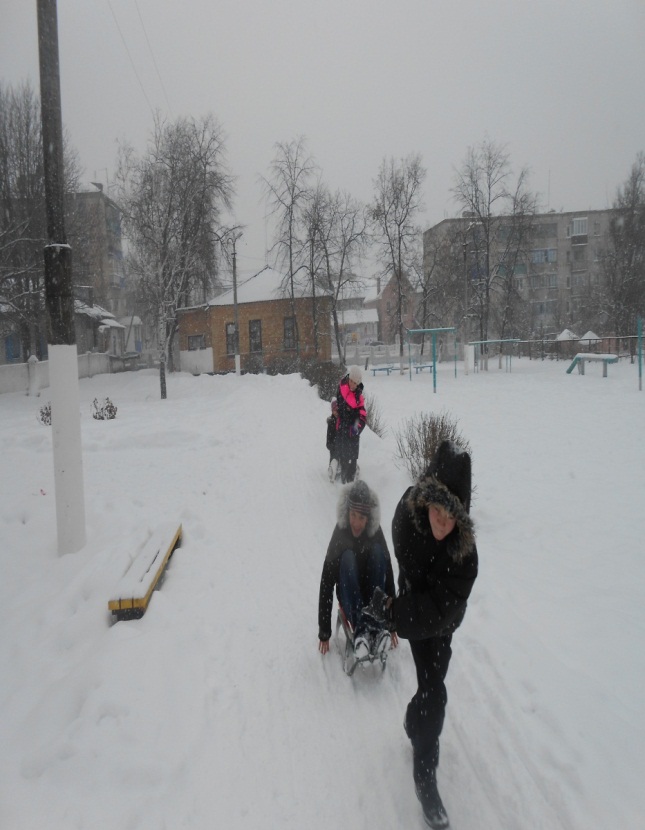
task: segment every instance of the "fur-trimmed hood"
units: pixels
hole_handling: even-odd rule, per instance
[[[340,528],[344,530],[349,528],[349,520],[350,496],[354,490],[359,488],[369,494],[370,513],[366,529],[366,533],[368,537],[372,537],[378,530],[380,526],[380,503],[377,495],[364,481],[358,480],[344,487],[340,494],[337,505],[337,523]]]
[[[423,533],[430,532],[428,509],[432,503],[443,507],[457,519],[455,531],[447,537],[450,556],[457,562],[462,561],[475,546],[475,533],[474,524],[469,514],[471,494],[471,468],[470,455],[451,442],[445,440],[439,447],[434,459],[427,470],[409,492],[407,503],[417,530]]]

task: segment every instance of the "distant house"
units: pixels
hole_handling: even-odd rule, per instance
[[[396,280],[393,275],[381,289],[380,280],[375,298],[365,300],[365,308],[377,309],[380,329],[378,339],[387,344],[393,344],[399,334],[397,308],[398,310],[398,289]],[[418,296],[408,279],[403,275],[402,280],[402,317],[404,329],[418,328],[416,314],[418,303]]]
[[[379,322],[377,308],[362,308],[360,309],[338,310],[337,314],[342,343],[348,343],[368,344],[379,339]]]
[[[347,284],[343,293],[337,300],[336,312],[341,343],[365,345],[379,339],[379,326],[378,311],[374,308],[366,308],[365,303],[366,295],[373,295],[373,289],[367,287],[364,281],[357,278],[355,282]]]
[[[76,347],[79,354],[90,352],[102,352],[114,357],[121,357],[125,350],[125,327],[116,320],[111,312],[93,302],[93,289],[88,286],[74,286],[74,320]],[[26,362],[29,355],[25,353],[18,331],[9,321],[3,321],[0,314],[0,364]],[[38,350],[43,360],[47,360],[48,352],[47,343],[43,337]]]
[[[267,266],[248,280],[240,281],[237,291],[237,304],[239,320],[239,350],[242,371],[259,371],[263,369],[283,365],[287,359],[297,357],[329,361],[331,357],[330,319],[331,299],[323,295],[312,297],[309,288],[296,287],[294,303],[285,290],[285,276]],[[234,293],[231,289],[202,306],[178,310],[178,327],[181,370],[195,372],[226,372],[235,370],[235,316]],[[317,321],[316,344],[314,340],[314,307]]]
[[[123,356],[125,349],[125,327],[116,320],[111,312],[91,302],[87,302],[77,297],[74,302],[76,344],[78,353],[83,354],[87,352],[104,352],[116,357]],[[74,291],[78,292],[79,286]]]

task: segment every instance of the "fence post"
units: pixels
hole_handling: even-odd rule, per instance
[[[27,363],[28,379],[28,396],[38,397],[40,389],[38,375],[38,358],[32,354],[28,359]]]

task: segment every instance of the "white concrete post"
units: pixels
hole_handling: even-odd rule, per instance
[[[58,551],[60,555],[77,552],[86,545],[84,489],[81,440],[77,350],[75,345],[50,345],[48,345],[51,400],[53,449],[56,501]]]

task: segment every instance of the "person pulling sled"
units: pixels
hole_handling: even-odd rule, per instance
[[[399,643],[393,627],[374,620],[365,610],[376,589],[380,589],[388,597],[395,597],[395,586],[390,555],[380,524],[380,507],[378,498],[364,481],[358,480],[342,490],[337,505],[337,521],[330,540],[322,570],[319,595],[318,622],[319,651],[324,655],[328,652],[332,629],[333,596],[335,587],[339,606],[339,620],[345,631],[348,644],[345,661],[345,671],[351,675],[358,663],[379,661],[384,665],[387,651]]]
[[[444,722],[447,695],[445,681],[452,653],[452,638],[464,618],[470,594],[478,573],[478,556],[474,526],[470,513],[472,489],[470,454],[449,441],[442,441],[429,466],[414,485],[405,491],[396,508],[392,525],[394,551],[399,567],[399,595],[393,600],[377,588],[368,611],[385,625],[396,626],[401,638],[408,639],[416,670],[418,689],[406,708],[404,730],[412,745],[413,755],[413,779],[426,824],[433,830],[448,830],[450,823],[437,787],[437,769],[439,761],[439,741]]]

